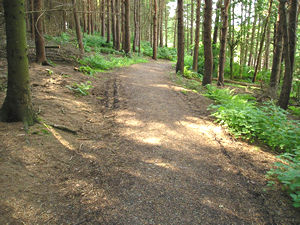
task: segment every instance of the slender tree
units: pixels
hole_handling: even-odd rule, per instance
[[[120,13],[120,0],[115,0],[116,2],[115,1],[116,11],[116,44],[115,48],[118,52],[120,49],[120,43],[121,31],[120,24],[121,20]]]
[[[183,73],[184,71],[184,26],[183,7],[183,0],[177,0],[177,18],[178,24],[177,28],[178,32],[177,34],[178,38],[177,48],[177,58],[176,73],[181,72],[179,73]]]
[[[35,10],[34,14],[35,32],[35,39],[36,55],[36,59],[37,63],[39,63],[43,65],[48,65],[48,63],[46,57],[45,46],[45,42],[43,32],[43,25],[42,18],[43,20],[42,5],[42,0],[34,0],[34,4]]]
[[[283,27],[284,49],[285,71],[282,88],[280,95],[278,104],[282,109],[287,109],[288,107],[292,85],[293,75],[293,68],[295,53],[296,38],[297,16],[298,4],[298,0],[291,0],[291,6],[289,12],[289,24],[287,24],[285,4],[286,4],[287,0],[280,0],[280,15],[283,20]]]
[[[153,49],[153,54],[152,58],[155,60],[157,60],[157,0],[154,0],[153,3],[154,10],[153,13],[153,39],[152,37],[153,43],[152,47]]]
[[[130,0],[124,0],[124,2],[125,8],[124,6],[125,14],[124,29],[124,39],[125,37],[124,44],[124,50],[126,54],[129,54],[130,52]]]
[[[211,84],[212,80],[213,64],[212,42],[211,38],[212,10],[212,0],[205,0],[204,18],[203,27],[203,35],[204,55],[204,73],[202,85],[204,86],[208,84]]]
[[[76,0],[72,0],[73,6],[73,12],[76,29],[76,32],[78,44],[80,51],[82,57],[84,53],[84,49],[82,40],[82,36],[81,31],[79,18],[77,14],[76,4]]]
[[[227,36],[228,18],[228,10],[230,2],[230,0],[226,0],[224,1],[224,5],[222,8],[222,28],[220,41],[221,43],[219,57],[219,67],[218,82],[218,86],[224,86],[224,71],[226,56],[225,58],[226,42]]]
[[[196,17],[196,21],[195,38],[194,50],[193,59],[193,69],[196,73],[198,70],[198,64],[199,48],[200,30],[200,18],[201,0],[197,0]]]
[[[26,32],[25,15],[24,0],[4,0],[3,2],[4,8],[6,27],[7,52],[8,72],[7,92],[5,100],[0,111],[0,121],[7,122],[23,121],[26,127],[33,124],[35,121],[35,115],[32,107],[31,100],[29,77],[28,62],[27,53]]]

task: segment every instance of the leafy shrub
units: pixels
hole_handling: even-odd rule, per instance
[[[294,150],[295,154],[286,153],[279,156],[279,157],[282,161],[283,162],[278,162],[274,164],[275,168],[271,169],[267,174],[267,178],[271,181],[268,182],[268,186],[272,186],[276,183],[282,185],[283,189],[287,191],[291,197],[294,203],[293,206],[299,208],[300,206],[300,149],[298,146],[298,150]]]
[[[92,75],[90,76],[95,75],[93,74],[97,72],[96,71],[90,67],[88,66],[80,66],[79,69],[79,71],[84,73],[86,75]]]
[[[175,61],[177,57],[177,50],[174,48],[162,47],[158,47],[157,52],[157,58],[160,59],[165,59],[173,61]],[[149,42],[141,42],[141,53],[144,55],[151,57],[153,56],[153,50]]]
[[[91,81],[87,81],[86,83],[82,83],[82,82],[79,84],[75,83],[71,86],[66,86],[67,88],[71,90],[75,93],[80,95],[85,96],[89,95],[89,94],[88,90],[94,87],[91,85]]]
[[[213,115],[216,117],[218,122],[228,127],[229,131],[236,136],[251,140],[256,137],[274,149],[291,153],[293,153],[294,146],[300,146],[300,123],[296,121],[288,120],[287,116],[287,112],[278,107],[271,102],[270,103],[266,103],[262,106],[257,106],[252,97],[248,95],[234,95],[233,92],[228,89],[221,89],[211,86],[207,86],[208,91],[205,95],[217,101],[218,105],[212,106],[210,107],[217,110]]]
[[[252,140],[257,138],[273,148],[285,152],[285,153],[280,156],[282,162],[275,163],[275,168],[268,172],[269,185],[275,184],[274,180],[281,184],[286,191],[288,191],[294,202],[294,207],[300,207],[300,138],[300,123],[297,121],[288,120],[287,116],[287,112],[278,107],[271,102],[267,103],[262,106],[257,106],[252,97],[248,95],[234,95],[233,90],[225,89],[218,89],[215,87],[208,85],[206,96],[213,99],[217,102],[217,105],[209,106],[217,111],[213,114],[217,119],[218,122],[227,126],[230,132],[236,136]]]
[[[62,32],[60,36],[55,36],[45,35],[45,39],[49,41],[52,41],[59,44],[64,44],[70,42],[70,38],[71,39],[69,34],[67,33]]]
[[[85,66],[89,66],[90,68],[94,69],[95,72],[99,71],[108,70],[115,68],[126,66],[127,66],[138,63],[146,62],[148,61],[140,57],[130,57],[132,58],[126,57],[119,57],[109,56],[106,60],[106,58],[98,54],[94,54],[96,55],[89,56],[79,60],[79,63]]]

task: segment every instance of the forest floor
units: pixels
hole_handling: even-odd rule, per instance
[[[149,63],[139,64],[90,77],[74,70],[74,66],[70,64],[59,64],[53,68],[32,64],[30,70],[32,85],[32,100],[41,120],[48,125],[36,124],[25,133],[22,123],[0,123],[0,224],[149,224],[300,224],[300,212],[292,207],[289,197],[279,190],[265,191],[266,185],[265,173],[276,159],[274,155],[258,147],[235,139],[226,133],[222,127],[213,123],[206,108],[213,102],[198,94],[184,89],[171,81],[170,75],[173,70],[171,63],[164,61],[150,61]],[[65,86],[87,81],[92,81],[93,88],[88,96],[77,96]],[[73,130],[76,134],[51,127],[53,124]],[[5,91],[0,91],[0,102],[4,101]],[[50,75],[46,68],[54,72]]]

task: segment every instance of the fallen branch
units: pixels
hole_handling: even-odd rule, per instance
[[[259,84],[248,83],[236,81],[230,80],[226,80],[225,78],[224,82],[228,83],[239,84],[237,85],[248,86],[257,87],[261,87],[261,85]],[[217,78],[213,78],[214,82],[215,81],[219,80]]]
[[[60,130],[71,133],[75,135],[77,135],[77,131],[75,130],[73,130],[69,128],[62,125],[52,124],[49,125],[52,127]]]

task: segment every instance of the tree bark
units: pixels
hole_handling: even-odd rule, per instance
[[[253,54],[254,40],[256,29],[256,25],[258,16],[257,9],[257,3],[255,6],[255,10],[254,21],[252,27],[251,42],[250,47],[250,51],[248,61],[248,66],[251,66],[252,58]]]
[[[35,33],[35,37],[36,55],[36,59],[37,63],[44,65],[48,65],[47,58],[46,60],[45,43],[43,33],[43,24],[42,20],[43,16],[42,11],[42,0],[34,0],[35,11],[34,15]]]
[[[168,47],[168,13],[167,6],[165,6],[165,47]]]
[[[295,54],[296,36],[297,14],[298,4],[298,0],[291,0],[291,6],[289,12],[289,24],[287,24],[286,12],[285,8],[285,4],[288,0],[280,0],[280,16],[282,16],[283,22],[283,31],[284,45],[285,71],[282,88],[279,99],[278,103],[281,108],[287,109],[288,107],[292,85],[293,75],[293,67]]]
[[[283,31],[282,33],[283,25],[282,17],[280,14],[279,17],[276,27],[274,41],[274,45],[273,60],[271,73],[270,80],[270,84],[271,94],[272,96],[276,96],[277,89],[278,87],[280,74],[282,58],[283,46]]]
[[[226,45],[227,34],[228,22],[228,10],[230,2],[230,0],[226,0],[224,1],[224,5],[222,8],[222,23],[223,23],[222,27],[220,43],[221,43],[220,47],[219,60],[219,70],[217,86],[224,86],[224,71],[226,56],[225,57]]]
[[[263,47],[266,31],[268,29],[266,29],[269,22],[269,20],[271,13],[273,0],[270,0],[268,12],[267,16],[265,20],[265,23],[263,28],[262,35],[260,43],[260,48],[259,48],[257,60],[254,73],[252,81],[254,83],[256,81],[256,77],[258,72],[258,68],[260,64],[261,60],[261,58]]]
[[[107,0],[106,4],[107,3],[106,7],[107,5],[107,13],[106,11],[107,15],[107,43],[110,43],[111,41],[111,25],[110,21],[111,23],[110,10],[110,0]]]
[[[125,37],[124,35],[125,39],[124,41],[125,47],[124,45],[124,50],[127,55],[130,53],[130,0],[126,0],[124,1],[125,5],[125,22],[124,26],[125,30]]]
[[[84,54],[84,49],[82,41],[82,36],[81,31],[79,18],[77,14],[76,5],[76,0],[72,0],[73,6],[73,12],[76,29],[76,32],[78,44],[80,51],[81,56],[85,55]]]
[[[113,44],[113,48],[117,47],[116,46],[116,21],[115,8],[114,1],[116,0],[111,0],[111,22],[112,28]]]
[[[22,121],[26,128],[35,122],[36,118],[31,102],[31,98],[29,76],[27,52],[25,15],[24,0],[4,0],[3,2],[4,8],[6,27],[7,52],[8,72],[8,79],[6,97],[0,111],[0,121],[7,122],[13,122]]]
[[[177,0],[177,18],[178,24],[177,28],[178,32],[177,34],[178,38],[177,45],[177,58],[176,73],[180,72],[181,73],[183,74],[184,72],[184,26],[183,7],[183,0]]]
[[[212,14],[212,0],[205,0],[204,18],[203,27],[203,32],[204,56],[204,73],[202,85],[205,86],[208,84],[211,84],[212,80],[213,64],[212,42],[211,38],[211,34]]]
[[[120,23],[121,19],[120,18],[120,0],[116,0],[115,4],[116,6],[116,44],[115,48],[118,52],[120,49],[120,35],[121,37]]]
[[[155,60],[157,60],[157,0],[154,0],[153,3],[154,10],[153,19],[153,39],[152,39],[153,41],[152,46],[153,50],[153,54],[152,58]]]
[[[197,0],[196,17],[196,21],[195,38],[194,50],[193,59],[193,70],[196,72],[198,72],[198,62],[199,48],[200,30],[200,19],[201,13],[200,15],[201,4],[201,0]]]
[[[104,37],[105,37],[105,0],[102,0],[101,3],[101,36]]]

